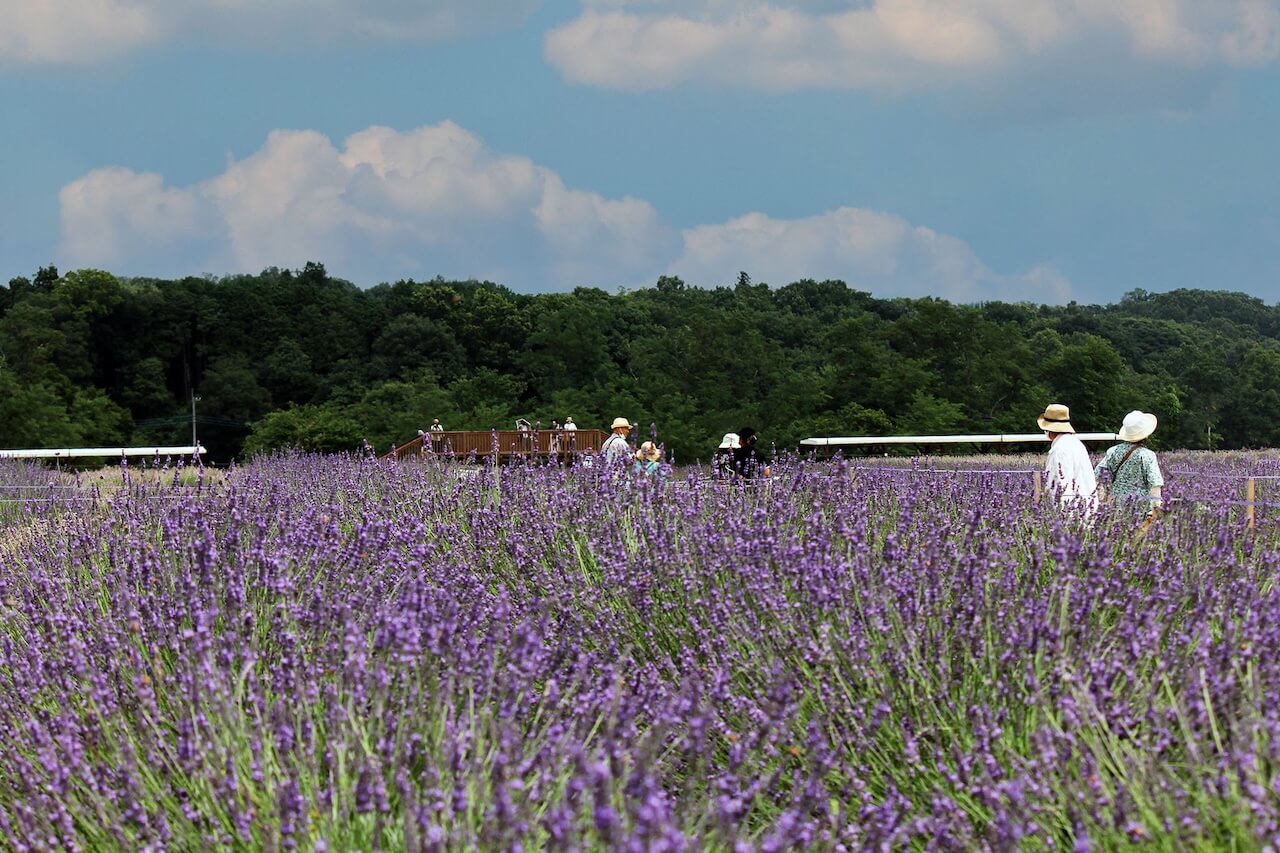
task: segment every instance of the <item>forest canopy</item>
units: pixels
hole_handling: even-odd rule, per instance
[[[1035,432],[1035,418],[1049,401],[1067,403],[1078,430],[1113,431],[1131,408],[1155,412],[1162,424],[1152,442],[1160,447],[1217,448],[1280,446],[1280,310],[1246,294],[1217,291],[1129,292],[1117,304],[1049,306],[996,302],[960,306],[935,298],[878,299],[841,281],[803,280],[775,288],[741,274],[735,286],[701,289],[664,275],[653,287],[612,293],[585,287],[562,293],[522,294],[490,281],[404,280],[363,290],[310,262],[301,270],[268,269],[259,274],[178,279],[125,278],[89,268],[63,274],[49,266],[0,288],[0,448],[190,443],[193,406],[200,440],[219,462],[285,447],[350,452],[366,437],[379,451],[409,440],[437,417],[449,429],[510,428],[518,416],[544,425],[571,415],[581,427],[604,427],[618,414],[651,427],[679,462],[706,460],[722,434],[749,423],[779,450],[820,435]]]

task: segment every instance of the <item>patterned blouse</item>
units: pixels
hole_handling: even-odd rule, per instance
[[[1122,466],[1121,462],[1133,444],[1125,442],[1111,447],[1094,469],[1095,476],[1101,478],[1103,471],[1110,472],[1112,480],[1110,490],[1117,503],[1149,499],[1149,489],[1165,485],[1154,451],[1142,446],[1136,448]]]

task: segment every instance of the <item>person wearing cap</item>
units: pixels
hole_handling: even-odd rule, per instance
[[[757,447],[758,435],[753,427],[747,426],[738,430],[739,445],[733,452],[733,469],[738,476],[748,480],[759,477],[766,478],[771,477],[771,470],[768,459],[764,455]]]
[[[728,479],[732,477],[734,472],[734,451],[738,449],[740,445],[738,434],[730,432],[725,434],[712,457],[713,469],[713,476],[719,479]]]
[[[432,423],[429,428],[429,431],[434,432],[443,432],[443,427],[438,419],[433,419]]]
[[[616,417],[611,425],[611,434],[602,445],[601,454],[611,461],[624,461],[631,458],[633,451],[627,440],[632,427],[628,419],[621,417]]]
[[[1078,507],[1087,517],[1097,509],[1097,480],[1087,452],[1070,421],[1070,410],[1065,404],[1049,404],[1036,422],[1050,441],[1050,449],[1046,459],[1044,473],[1046,490],[1065,508]]]
[[[1148,519],[1154,519],[1158,514],[1164,482],[1155,453],[1145,446],[1145,440],[1156,430],[1157,420],[1156,415],[1135,410],[1125,416],[1118,434],[1121,442],[1109,449],[1093,471],[1100,478],[1105,470],[1111,476],[1111,494],[1117,508],[1145,512]]]

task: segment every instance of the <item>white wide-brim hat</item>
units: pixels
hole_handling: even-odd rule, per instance
[[[1075,429],[1070,423],[1070,417],[1069,408],[1062,404],[1050,404],[1036,421],[1041,429],[1049,432],[1066,433],[1075,433]]]
[[[1123,422],[1118,434],[1120,439],[1127,442],[1135,442],[1142,441],[1153,433],[1157,425],[1156,415],[1135,410],[1129,413],[1124,417]]]
[[[726,433],[718,447],[720,449],[736,449],[740,447],[739,435],[735,433]]]

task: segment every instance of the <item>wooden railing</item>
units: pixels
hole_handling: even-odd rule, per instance
[[[458,431],[431,432],[413,439],[380,457],[384,459],[404,460],[437,458],[444,459],[464,459],[474,454],[478,459],[492,456],[496,433],[497,451],[500,459],[524,456],[531,457],[572,456],[586,452],[598,452],[608,435],[605,431],[592,429],[573,430],[536,430]]]

